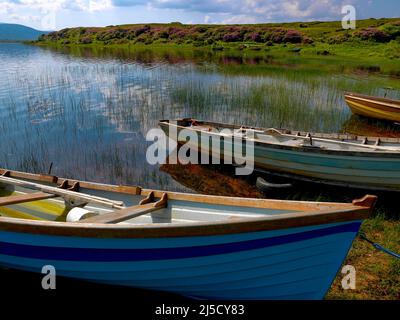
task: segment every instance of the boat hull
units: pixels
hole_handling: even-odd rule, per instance
[[[261,146],[255,146],[255,167],[284,174],[287,174],[294,177],[303,177],[309,180],[318,181],[352,187],[353,186],[365,189],[392,191],[400,191],[400,159],[381,156],[375,157],[352,156],[323,154],[311,151],[300,151],[278,149]]]
[[[57,275],[81,279],[87,281],[165,291],[205,299],[322,299],[328,290],[349,250],[353,240],[359,229],[361,221],[350,222],[268,231],[209,236],[131,239],[107,239],[42,235],[4,231],[0,231],[0,264],[7,267],[40,273],[44,265],[51,265],[55,267]]]
[[[400,122],[400,102],[396,104],[393,102],[389,103],[382,100],[384,99],[378,100],[373,97],[369,97],[354,95],[346,95],[345,100],[348,105],[353,113],[357,115],[383,120],[394,122]]]
[[[338,151],[327,150],[311,147],[293,147],[254,141],[254,168],[264,170],[280,175],[296,179],[322,183],[378,191],[400,191],[400,153],[385,153]],[[195,141],[178,140],[179,144],[187,143],[191,148],[196,149],[203,153],[222,156],[225,148],[229,150],[241,150],[244,155],[246,139],[234,139],[220,140],[220,144],[215,146],[209,142],[215,134],[203,131],[200,138]],[[168,124],[161,122],[160,126],[168,136],[169,130]],[[178,127],[178,136],[182,129],[189,129],[184,127]],[[240,159],[243,163],[246,158]]]

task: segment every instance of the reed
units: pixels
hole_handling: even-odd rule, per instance
[[[2,76],[0,83],[0,132],[3,138],[0,160],[4,167],[32,172],[47,172],[53,162],[53,174],[110,183],[133,183],[148,187],[156,187],[184,191],[188,189],[171,180],[168,175],[147,164],[145,157],[145,151],[148,145],[144,138],[149,129],[156,127],[160,118],[174,118],[187,116],[218,121],[248,124],[265,127],[284,127],[301,130],[334,132],[361,128],[349,122],[350,114],[341,94],[345,90],[381,95],[386,93],[395,98],[400,97],[400,90],[396,89],[396,81],[386,77],[341,74],[338,70],[328,77],[325,70],[318,71],[306,64],[298,68],[287,67],[269,62],[274,59],[256,52],[240,57],[217,53],[211,55],[203,50],[153,50],[146,48],[129,50],[96,48],[63,49],[59,51],[21,45],[2,44],[15,49],[0,65]],[[21,68],[19,59],[28,57],[28,63]],[[395,90],[384,90],[391,85]]]
[[[264,59],[258,60],[252,56],[240,64],[222,62],[218,53],[212,56],[200,50],[172,52],[167,49],[160,50],[106,50],[102,48],[84,48],[56,51],[12,44],[0,44],[0,51],[6,58],[0,61],[0,133],[2,138],[0,152],[1,167],[24,171],[46,173],[53,162],[52,174],[90,181],[140,185],[144,187],[177,191],[191,190],[147,162],[144,153],[148,145],[144,138],[148,130],[157,126],[158,120],[188,116],[210,120],[266,127],[274,126],[309,131],[348,131],[352,133],[370,134],[372,126],[382,135],[399,136],[399,127],[381,123],[371,123],[351,117],[341,93],[346,90],[375,95],[386,95],[400,99],[400,90],[398,80],[377,75],[343,73],[336,60],[330,66],[319,69],[314,62],[296,64],[296,57],[289,57],[285,64],[272,63],[266,52],[262,53]],[[340,287],[340,274],[327,298],[377,298],[398,299],[398,265],[375,253],[364,243],[357,241],[346,263],[355,264],[359,274],[366,274],[369,279],[361,279],[361,286],[357,292],[344,292]],[[385,219],[373,218],[365,224],[365,232],[380,231],[371,235],[398,252],[399,223],[386,215]],[[338,196],[331,192],[328,197],[317,192],[295,190],[287,199],[337,200]],[[368,267],[373,264],[382,267],[374,270]],[[389,210],[383,209],[385,216]]]

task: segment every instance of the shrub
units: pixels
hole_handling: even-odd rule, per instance
[[[135,39],[135,43],[144,43],[146,42],[148,38],[145,34],[142,34]]]
[[[243,37],[241,33],[237,31],[230,33],[228,33],[224,35],[222,40],[225,42],[234,42],[243,41]]]
[[[204,45],[204,41],[198,40],[196,41],[194,41],[193,44],[195,47],[200,47]]]
[[[263,40],[260,34],[261,33],[255,32],[251,33],[246,35],[246,39],[254,42],[263,42]]]
[[[142,27],[139,27],[139,28],[135,30],[135,36],[137,37],[144,33],[148,32],[151,29],[150,26],[146,25]]]
[[[193,28],[192,28],[194,32],[203,33],[207,31],[208,30],[207,27],[203,26],[197,26]]]
[[[204,42],[208,45],[212,45],[214,42],[215,41],[211,38],[208,39]]]
[[[199,34],[197,33],[190,33],[186,35],[186,37],[195,41],[198,40],[202,40]]]
[[[395,39],[396,37],[400,36],[400,20],[399,20],[392,23],[383,25],[380,29],[385,32],[389,35],[391,39]]]
[[[312,38],[308,37],[303,37],[302,43],[303,42],[305,44],[310,44],[314,43],[314,40]]]
[[[370,28],[366,28],[361,30],[354,33],[354,36],[359,38],[362,40],[373,40],[379,42],[385,42],[390,40],[390,35],[386,32],[372,27]]]
[[[299,31],[295,30],[288,30],[285,35],[283,39],[284,42],[293,43],[301,43],[303,38],[301,33]]]
[[[58,36],[63,37],[67,37],[69,33],[69,30],[71,29],[65,28],[63,29],[62,29],[57,32]]]
[[[272,30],[272,32],[266,35],[267,39],[268,40],[273,42],[274,43],[280,43],[284,42],[284,39],[286,34],[286,30],[281,28],[277,28],[277,29]]]
[[[169,33],[165,30],[160,31],[157,35],[159,38],[164,39],[168,39],[169,37]]]
[[[331,44],[340,44],[349,40],[350,38],[349,34],[345,33],[347,34],[343,34],[332,37],[328,39],[328,43]]]
[[[58,33],[56,32],[52,32],[48,34],[47,37],[48,38],[53,41],[58,40],[59,38]]]
[[[96,34],[95,38],[100,41],[104,41],[116,39],[121,39],[126,38],[130,36],[130,31],[126,29],[109,29]]]
[[[187,33],[184,29],[178,28],[170,28],[168,32],[169,34],[169,39],[183,39],[187,37]]]
[[[85,44],[90,44],[92,43],[92,39],[89,37],[85,37],[81,39],[80,38],[80,43]]]

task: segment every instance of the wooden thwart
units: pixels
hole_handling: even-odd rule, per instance
[[[118,223],[124,221],[147,214],[161,209],[167,207],[167,195],[165,192],[162,197],[158,202],[152,203],[141,204],[136,206],[128,207],[127,208],[112,212],[92,217],[78,221],[81,223],[98,223],[111,224]]]
[[[103,205],[114,208],[123,208],[123,202],[119,201],[116,201],[105,198],[95,196],[74,191],[45,185],[12,178],[5,176],[0,176],[0,182],[27,188],[32,189],[38,190],[42,192],[62,197],[66,200],[79,200],[85,202],[91,202]]]
[[[0,197],[0,206],[6,206],[10,205],[35,201],[43,200],[56,197],[56,195],[47,193],[39,192],[36,193],[19,195],[12,196]]]

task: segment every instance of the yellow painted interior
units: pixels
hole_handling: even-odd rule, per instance
[[[355,114],[366,116],[368,117],[400,122],[400,112],[396,110],[393,111],[393,112],[385,110],[379,109],[379,107],[372,107],[364,105],[364,104],[352,101],[346,100],[349,106]]]
[[[42,217],[34,215],[34,212],[43,213],[52,216],[54,221],[58,220],[62,220],[66,213],[65,206],[60,203],[55,202],[50,200],[39,200],[41,201],[36,201],[17,204],[9,206],[0,207],[0,215],[3,216],[16,218],[36,220],[44,220]],[[13,192],[11,193],[8,191],[0,188],[0,197],[7,196],[17,195],[19,193]]]

